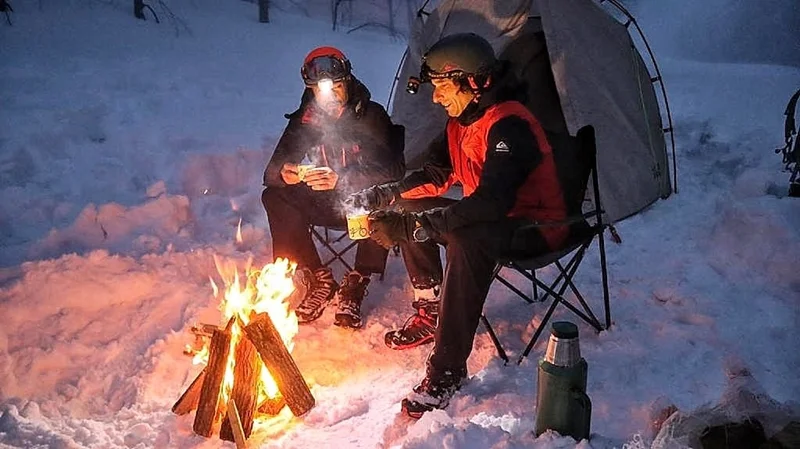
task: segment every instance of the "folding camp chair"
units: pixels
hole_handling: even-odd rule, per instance
[[[550,253],[528,258],[509,258],[498,260],[493,277],[529,303],[543,302],[552,297],[551,302],[529,342],[517,361],[518,365],[527,357],[557,308],[564,306],[599,332],[609,327],[611,323],[605,245],[603,233],[609,225],[603,223],[597,175],[596,152],[594,129],[589,125],[579,130],[574,140],[575,145],[560,146],[561,156],[555,156],[560,178],[569,180],[563,186],[568,208],[569,217],[562,222],[536,225],[530,227],[561,225],[570,225],[570,235],[562,247]],[[602,276],[604,315],[604,324],[598,319],[584,297],[574,284],[573,280],[587,250],[596,237],[598,241]],[[533,297],[527,295],[499,274],[502,268],[512,268],[530,281],[533,287]],[[509,359],[486,316],[482,315],[481,320],[487,329],[500,357],[508,364]],[[559,274],[549,286],[536,276],[536,270],[554,264]],[[594,200],[592,210],[584,213],[582,207],[590,176]],[[564,296],[568,287],[579,304],[572,303]],[[539,298],[539,289],[543,290],[544,296]],[[564,159],[574,162],[559,164]],[[569,157],[570,152],[578,157]],[[588,224],[590,219],[595,224]]]
[[[328,266],[338,261],[346,268],[348,272],[353,270],[353,266],[344,258],[348,253],[357,246],[358,242],[354,240],[348,240],[348,231],[346,226],[321,226],[311,225],[309,228],[312,238],[317,240],[330,254],[330,258],[323,260],[323,266]],[[390,140],[394,155],[402,161],[404,157],[405,141],[405,128],[403,125],[393,124],[390,131]],[[399,254],[399,248],[394,248],[395,254]],[[380,280],[383,280],[384,273],[381,273]]]

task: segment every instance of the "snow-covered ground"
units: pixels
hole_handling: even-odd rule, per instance
[[[221,317],[208,278],[219,282],[214,255],[244,267],[250,258],[258,266],[270,261],[269,231],[260,201],[262,170],[285,123],[283,114],[296,108],[302,87],[298,65],[307,51],[324,43],[342,48],[376,100],[384,103],[405,43],[376,32],[332,32],[329,22],[274,11],[270,25],[257,24],[255,6],[245,2],[171,1],[182,26],[133,20],[127,2],[15,2],[14,27],[0,25],[0,434],[0,448],[214,448],[234,445],[192,434],[192,414],[178,418],[169,409],[199,371],[182,352],[195,322],[218,323]],[[459,448],[641,448],[652,438],[651,415],[670,402],[685,413],[722,402],[748,371],[747,385],[790,415],[800,410],[800,339],[800,201],[784,197],[788,178],[773,150],[782,143],[784,102],[800,85],[799,67],[691,61],[672,56],[661,60],[677,131],[679,193],[616,226],[624,243],[607,245],[614,327],[598,335],[581,323],[581,350],[589,365],[588,393],[593,401],[592,440],[580,442],[551,433],[534,436],[536,364],[547,342],[544,338],[523,365],[503,366],[481,327],[469,365],[471,378],[446,410],[429,413],[416,423],[398,419],[399,401],[421,377],[428,347],[399,352],[385,348],[382,335],[409,315],[411,290],[400,258],[391,256],[385,280],[370,284],[365,328],[354,333],[332,326],[332,313],[298,331],[293,354],[318,403],[307,415],[296,419],[287,409],[255,430],[251,447],[313,447],[329,444],[348,447]],[[498,283],[491,290],[486,310],[512,354],[519,354],[545,306],[524,304]],[[592,252],[580,278],[592,301],[599,299],[599,264]],[[233,240],[241,219],[243,242]]]

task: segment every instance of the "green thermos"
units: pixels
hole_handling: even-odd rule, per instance
[[[588,364],[581,356],[577,326],[569,321],[553,322],[550,337],[544,358],[539,362],[537,386],[535,432],[537,436],[549,429],[553,430],[564,436],[571,436],[577,441],[588,439],[590,434],[591,402],[586,392]]]

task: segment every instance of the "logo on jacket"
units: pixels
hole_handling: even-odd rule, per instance
[[[509,153],[510,149],[508,145],[502,140],[501,140],[496,144],[495,149],[495,151],[498,152]]]

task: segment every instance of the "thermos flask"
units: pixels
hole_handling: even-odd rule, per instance
[[[571,436],[577,441],[590,438],[591,402],[586,392],[588,366],[586,360],[581,357],[577,326],[569,321],[553,322],[545,357],[539,362],[537,384],[535,432],[537,436],[549,429],[553,430],[564,436]]]

